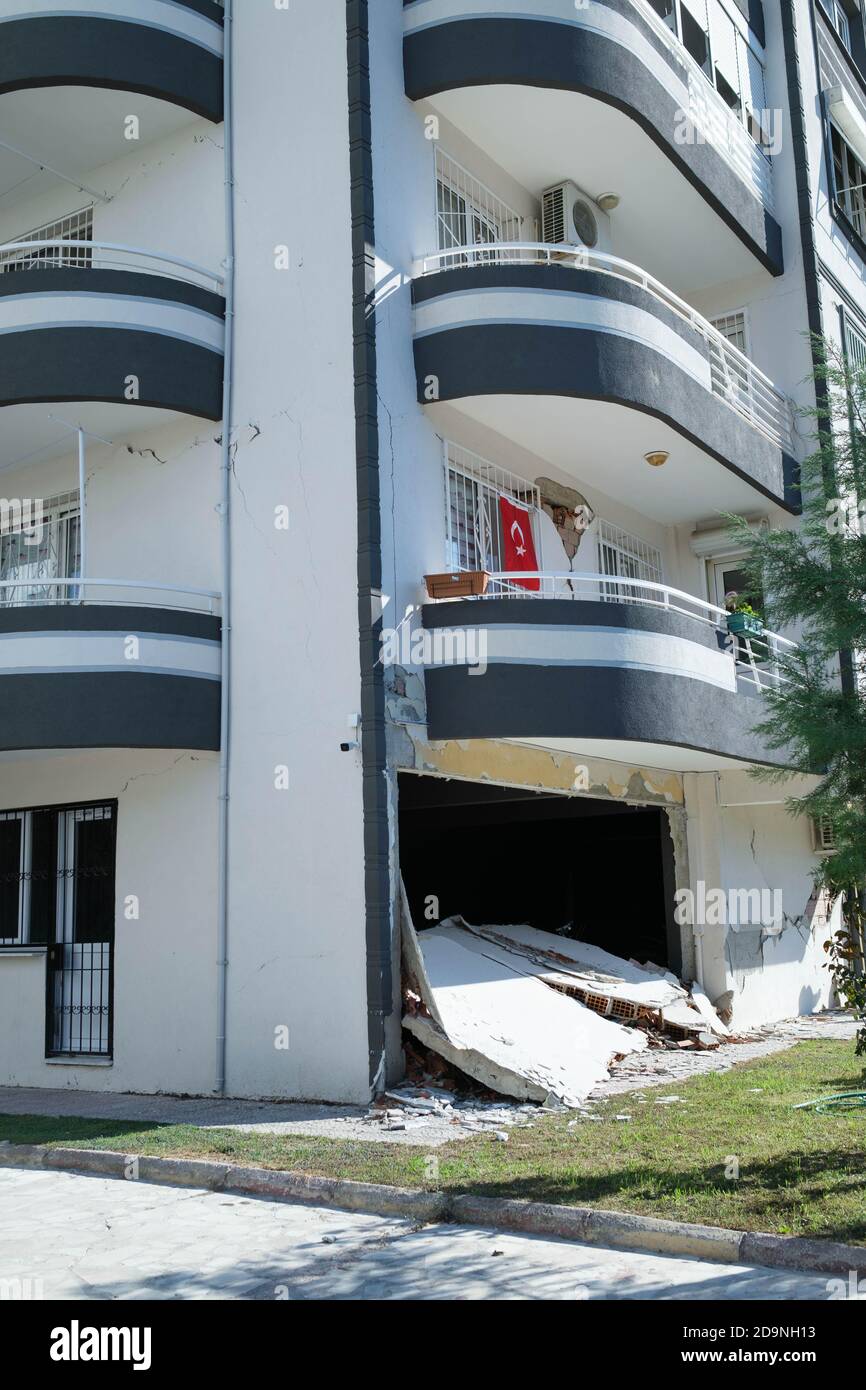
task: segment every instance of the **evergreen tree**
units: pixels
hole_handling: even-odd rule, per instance
[[[774,630],[792,626],[797,635],[797,649],[782,648],[778,658],[779,682],[767,689],[762,719],[755,725],[771,748],[788,753],[793,769],[818,772],[821,780],[804,798],[788,798],[790,812],[826,820],[833,832],[834,849],[821,860],[815,878],[833,902],[842,898],[844,928],[829,945],[830,964],[841,999],[854,1009],[860,1023],[856,1052],[866,1054],[866,976],[864,972],[864,874],[866,870],[866,367],[850,362],[832,342],[814,342],[816,410],[802,413],[811,420],[815,449],[801,469],[802,523],[797,529],[752,529],[742,519],[732,518],[732,532],[746,550],[750,585],[764,594],[767,625]],[[793,770],[760,768],[753,775],[781,783],[795,774]]]

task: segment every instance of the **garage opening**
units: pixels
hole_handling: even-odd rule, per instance
[[[679,976],[682,966],[679,928],[673,919],[675,877],[673,849],[667,817],[661,808],[620,805],[586,797],[571,797],[406,773],[399,775],[399,830],[401,867],[413,920],[420,929],[457,913],[474,924],[528,924],[542,931],[557,932],[599,946],[617,956],[666,967]],[[428,909],[435,898],[435,919]]]

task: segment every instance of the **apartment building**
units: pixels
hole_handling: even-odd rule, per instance
[[[290,0],[0,0],[0,692],[0,1083],[358,1101],[400,1074],[400,882],[419,926],[457,912],[476,922],[533,922],[700,981],[743,1028],[829,1004],[823,945],[832,923],[811,890],[820,835],[785,812],[784,797],[810,784],[805,770],[782,789],[751,779],[748,768],[778,761],[753,730],[780,648],[797,633],[729,632],[730,595],[753,601],[724,518],[734,512],[760,528],[798,525],[797,466],[810,447],[811,331],[866,356],[866,41],[856,0]],[[773,921],[678,920],[682,892],[776,893]]]

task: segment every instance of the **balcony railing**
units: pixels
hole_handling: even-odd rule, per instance
[[[156,608],[213,615],[219,614],[220,591],[135,580],[97,578],[32,576],[28,578],[0,579],[0,608],[58,605],[109,605]]]
[[[792,403],[754,363],[690,305],[641,268],[610,254],[565,245],[506,241],[493,244],[478,243],[428,254],[421,263],[421,274],[428,275],[443,270],[471,265],[506,264],[563,265],[608,275],[637,285],[679,316],[704,339],[708,349],[712,392],[785,451],[794,452],[794,408]]]
[[[219,293],[224,282],[224,275],[182,258],[111,242],[57,238],[46,240],[27,240],[0,244],[0,275],[42,269],[107,269],[159,275]]]
[[[770,158],[752,138],[744,125],[725,102],[703,70],[646,0],[633,0],[636,9],[663,44],[674,65],[686,95],[682,103],[683,116],[688,118],[696,133],[694,138],[704,140],[716,149],[744,182],[756,192],[769,212],[774,212],[773,172]]]
[[[487,592],[480,596],[440,600],[483,603],[493,598],[554,599],[632,603],[682,614],[713,629],[720,641],[720,647],[728,650],[734,665],[736,681],[753,685],[759,690],[785,679],[779,668],[779,656],[796,651],[796,643],[766,629],[761,636],[741,637],[729,633],[726,610],[669,585],[630,577],[585,572],[539,571],[489,571]],[[537,582],[538,588],[526,589],[524,581]],[[483,617],[479,616],[478,625],[483,627]]]

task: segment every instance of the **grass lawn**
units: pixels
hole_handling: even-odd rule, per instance
[[[866,1109],[823,1115],[793,1110],[794,1104],[823,1094],[866,1087],[866,1071],[851,1042],[809,1041],[771,1058],[726,1072],[616,1098],[595,1107],[599,1121],[582,1120],[569,1129],[569,1114],[541,1115],[532,1128],[512,1130],[507,1144],[486,1135],[455,1141],[431,1151],[417,1146],[241,1133],[144,1123],[0,1115],[0,1140],[109,1149],[159,1156],[190,1156],[389,1184],[600,1207],[726,1227],[829,1238],[866,1245]],[[731,1155],[739,1162],[739,1178],[724,1176]],[[676,1093],[685,1103],[657,1105],[655,1100]],[[437,1160],[438,1176],[431,1176],[430,1156]],[[615,1120],[616,1114],[630,1114],[629,1122]]]

